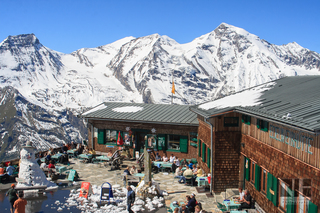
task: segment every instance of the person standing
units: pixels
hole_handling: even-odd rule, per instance
[[[127,210],[129,213],[133,213],[133,210],[132,212],[131,208],[134,204],[135,200],[135,193],[131,188],[130,186],[127,186],[127,191],[128,189],[127,196]]]
[[[23,198],[23,192],[20,192],[18,195],[19,198],[14,202],[13,208],[15,209],[15,213],[25,213],[25,206],[27,205],[27,201]]]
[[[18,199],[17,192],[15,189],[15,184],[11,184],[11,189],[8,190],[6,194],[6,196],[9,196],[10,207],[11,207],[10,209],[11,213],[13,213],[13,206],[16,200]]]
[[[129,169],[129,167],[127,167],[124,171],[123,175],[124,187],[126,187],[127,181],[127,176],[130,175],[131,175]]]

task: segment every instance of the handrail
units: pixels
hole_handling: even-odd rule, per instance
[[[229,186],[234,183],[236,182],[241,183],[245,181],[235,180],[237,181],[234,181],[230,183],[228,183],[228,184],[224,186],[225,190],[225,198],[226,200],[226,196],[227,186]]]

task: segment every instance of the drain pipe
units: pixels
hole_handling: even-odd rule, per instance
[[[205,122],[210,125],[210,129],[211,133],[210,131],[211,145],[210,144],[211,148],[210,159],[211,163],[210,161],[211,167],[210,165],[211,178],[210,191],[210,195],[212,195],[213,185],[213,168],[214,164],[213,153],[214,148],[213,150],[213,124],[212,124],[209,122],[208,122],[207,118],[205,118]]]

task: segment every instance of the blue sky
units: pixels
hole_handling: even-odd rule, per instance
[[[242,28],[274,44],[280,45],[295,41],[302,46],[309,49],[320,53],[320,0],[291,1],[283,0],[268,1],[260,0],[249,1],[239,0],[232,1],[224,0],[217,1],[193,0],[163,0],[159,1],[153,0],[144,1],[132,0],[116,0],[112,1],[102,0],[78,1],[64,0],[46,0],[40,1],[26,0],[22,1],[16,0],[0,0],[0,41],[4,40],[7,36],[30,33],[34,33],[43,45],[60,52],[68,53],[84,47],[95,47],[107,44],[128,36],[140,37],[156,33],[168,36],[180,43],[186,43],[191,41],[195,38],[212,31],[223,22]]]

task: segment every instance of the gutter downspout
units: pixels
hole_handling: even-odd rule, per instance
[[[210,170],[211,174],[211,178],[210,191],[210,195],[212,195],[213,181],[213,168],[214,164],[213,153],[213,124],[212,124],[206,120],[208,119],[206,118],[205,117],[205,122],[210,125],[210,129],[211,133],[210,132],[211,137],[210,135],[211,141],[209,142],[211,142],[210,157],[211,163],[210,161],[211,165]]]
[[[94,129],[94,128],[92,124],[90,124],[91,126],[91,146],[94,151],[95,149],[94,144],[93,139],[94,141],[94,131],[93,133]]]

